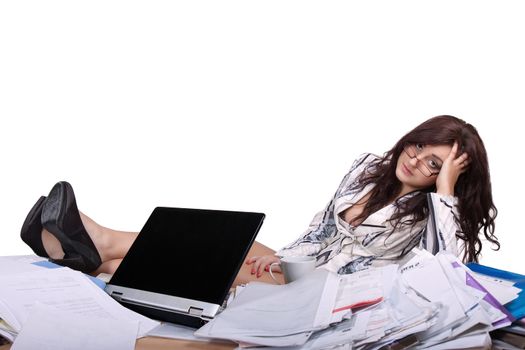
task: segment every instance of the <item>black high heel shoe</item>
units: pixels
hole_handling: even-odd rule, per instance
[[[42,240],[42,233],[43,227],[41,223],[41,215],[44,202],[46,198],[45,196],[41,196],[37,201],[29,212],[22,226],[21,231],[21,239],[33,250],[36,255],[43,257],[49,257],[43,245]]]
[[[87,273],[94,271],[101,265],[101,258],[93,242],[84,227],[77,207],[75,197],[72,186],[67,181],[60,181],[53,187],[43,205],[41,220],[43,227],[54,235],[59,241],[65,254],[64,259],[50,259],[52,262],[78,270]]]

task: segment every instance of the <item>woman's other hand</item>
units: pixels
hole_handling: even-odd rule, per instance
[[[470,162],[468,158],[468,154],[465,152],[456,158],[458,150],[458,146],[457,142],[455,142],[448,156],[445,160],[443,164],[436,180],[436,192],[442,195],[447,195],[454,196],[454,188],[457,181],[460,175],[467,169]]]
[[[272,263],[276,263],[280,262],[280,258],[274,255],[265,255],[261,256],[257,256],[251,257],[246,259],[246,264],[252,265],[251,274],[256,276],[258,279],[263,273],[263,271],[269,271],[269,268]],[[276,266],[275,268],[272,268],[272,272],[281,272],[280,267]]]

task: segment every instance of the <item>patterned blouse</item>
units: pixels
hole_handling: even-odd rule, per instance
[[[456,234],[460,230],[457,220],[457,198],[450,196],[443,196],[436,193],[428,193],[429,217],[425,220],[420,221],[413,226],[402,224],[406,220],[410,220],[410,216],[403,219],[396,230],[389,220],[396,208],[395,202],[370,215],[359,225],[354,227],[343,220],[342,213],[357,202],[374,188],[374,184],[370,184],[360,191],[353,188],[360,174],[368,169],[379,157],[372,154],[364,154],[356,160],[325,209],[317,214],[304,234],[294,242],[286,246],[275,254],[281,257],[299,255],[313,255],[317,257],[317,266],[342,274],[350,273],[364,269],[370,266],[382,266],[393,263],[401,263],[412,257],[411,250],[416,247],[426,249],[434,254],[441,250],[447,250],[458,256],[459,252]],[[408,199],[416,193],[411,192],[398,200]]]

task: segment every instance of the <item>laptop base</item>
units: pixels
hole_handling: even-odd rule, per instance
[[[207,322],[202,319],[198,317],[177,313],[170,311],[156,309],[149,307],[145,307],[120,301],[121,305],[150,318],[157,320],[161,320],[177,324],[188,326],[194,328],[200,328]]]

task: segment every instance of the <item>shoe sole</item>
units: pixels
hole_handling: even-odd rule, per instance
[[[48,257],[47,253],[45,249],[41,240],[41,233],[43,228],[41,222],[41,214],[44,202],[45,202],[46,198],[45,196],[41,196],[33,206],[29,212],[22,226],[21,231],[21,237],[24,242],[38,255],[44,257]],[[37,227],[33,227],[36,219],[39,225]]]
[[[65,204],[63,185],[61,184],[56,184],[52,189],[49,194],[42,210],[41,219],[42,225],[59,240],[61,244],[66,243],[67,247],[63,249],[71,248],[69,238],[62,230],[58,222],[64,210]]]
[[[70,193],[69,197],[74,199],[74,194],[73,190],[69,184],[65,182],[59,182],[51,190],[44,205],[41,218],[43,226],[58,239],[66,255],[65,260],[77,259],[79,254],[81,260],[87,259],[87,265],[91,265],[95,266],[100,265],[101,261],[98,263],[92,259],[100,260],[93,255],[93,249],[87,246],[79,240],[73,240],[63,229],[63,223],[64,215],[66,210],[68,195]],[[92,271],[83,271],[87,273]],[[93,248],[95,248],[93,243]]]
[[[47,197],[41,196],[34,205],[28,214],[23,224],[21,231],[23,232],[27,232],[29,228],[34,221],[36,214],[41,211],[42,205],[46,198]]]

